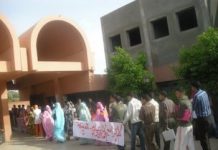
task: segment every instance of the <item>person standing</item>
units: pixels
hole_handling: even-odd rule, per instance
[[[41,116],[41,109],[38,108],[38,105],[34,105],[34,109],[33,112],[35,121],[34,119],[34,121],[35,135],[38,136],[42,136],[43,135],[43,131],[41,121],[40,114]]]
[[[155,109],[155,140],[157,148],[158,149],[160,149],[160,132],[159,117],[159,103],[153,98],[151,98],[150,103],[154,105]]]
[[[154,142],[155,132],[155,107],[151,102],[151,98],[150,96],[146,94],[147,95],[143,95],[141,99],[142,103],[142,106],[140,112],[140,118],[143,122],[144,126],[145,138],[145,143],[147,147],[148,150],[153,150],[157,149],[155,148],[156,146]]]
[[[127,109],[127,106],[122,102],[122,98],[116,95],[111,95],[110,98],[111,103],[112,101],[111,110],[111,118],[110,116],[111,120],[109,121],[115,122],[122,123],[124,119]],[[118,144],[118,149],[120,150],[124,150],[125,148],[125,146],[119,146]]]
[[[95,120],[96,106],[96,105],[92,98],[89,98],[88,101],[89,102],[88,105],[91,115],[91,120]]]
[[[91,121],[91,115],[88,107],[87,106],[84,102],[81,102],[79,108],[79,120],[89,122]],[[91,143],[90,142],[90,140],[85,138],[80,138],[80,144],[83,145]]]
[[[112,115],[118,115],[116,114],[112,114],[112,109],[114,109],[114,108],[117,104],[118,99],[117,101],[117,95],[111,95],[109,101],[110,101],[109,106],[109,119],[110,121],[115,122],[114,119],[114,118],[118,118],[115,116],[115,117]]]
[[[177,150],[187,150],[188,147],[188,150],[195,150],[193,135],[193,131],[192,120],[191,113],[192,115],[192,105],[189,99],[188,98],[185,94],[184,90],[180,87],[176,89],[175,94],[177,98],[179,101],[177,107],[176,105],[175,114],[176,120],[178,125],[176,135],[176,137],[174,149]]]
[[[33,107],[27,106],[27,114],[26,123],[25,123],[27,127],[27,133],[31,134],[32,135],[36,134],[35,133],[35,125],[34,127],[35,124],[34,123],[35,119],[34,118]]]
[[[16,106],[17,105],[13,105],[12,112],[13,116],[12,114],[13,118],[13,124],[12,122],[13,128],[17,127],[17,122],[18,110]]]
[[[78,118],[79,114],[79,108],[82,101],[80,98],[79,98],[76,103],[75,107],[76,109],[76,114],[75,112],[76,116],[74,117]]]
[[[52,117],[52,111],[49,105],[46,105],[44,112],[43,111],[41,118],[42,116],[42,124],[46,135],[46,139],[51,141],[53,138],[54,123],[54,119]]]
[[[211,121],[210,121],[212,116],[209,99],[208,96],[207,92],[199,88],[201,88],[200,82],[193,81],[195,82],[191,82],[191,88],[194,93],[193,101],[192,106],[193,104],[193,117],[195,124],[194,128],[195,127],[196,139],[199,139],[201,144],[201,146],[203,149],[204,150],[211,150],[209,140],[208,133],[209,135],[209,130],[211,125]]]
[[[130,119],[131,125],[131,150],[135,150],[136,136],[138,133],[140,140],[140,142],[141,150],[145,150],[145,140],[144,142],[145,137],[144,132],[142,126],[142,122],[139,118],[139,115],[141,107],[142,106],[141,101],[140,101],[133,96],[133,93],[129,93],[127,99],[128,97],[129,102],[128,103],[127,110],[123,124],[126,125],[126,124]]]
[[[54,140],[56,140],[58,142],[65,142],[65,137],[64,128],[65,122],[64,113],[62,108],[59,102],[56,102],[55,105],[55,107],[52,113],[54,118]]]
[[[161,131],[163,131],[167,129],[167,128],[174,129],[175,131],[176,126],[176,122],[174,118],[174,115],[175,105],[173,101],[167,97],[167,92],[165,91],[161,91],[159,94],[160,104],[159,113],[160,125]],[[170,150],[170,141],[164,141],[164,150]]]
[[[108,112],[106,108],[107,107],[104,107],[102,103],[100,101],[96,103],[96,109],[95,120],[94,121],[110,122],[109,121],[109,117]],[[106,145],[106,143],[101,141],[96,141],[96,145],[100,146],[101,145]]]
[[[91,121],[91,116],[90,111],[86,104],[83,102],[81,102],[79,108],[79,120],[83,121],[87,121],[87,122]]]
[[[124,104],[121,97],[117,95],[111,95],[110,98],[111,101],[114,101],[112,106],[111,107],[111,121],[113,122],[117,122],[122,123],[124,120],[125,115],[127,110],[127,108],[126,104]]]
[[[76,111],[75,107],[74,109],[74,104],[70,101],[65,101],[64,111],[65,119],[65,124],[67,135],[67,140],[70,140],[70,138],[73,134],[73,126],[74,114]]]

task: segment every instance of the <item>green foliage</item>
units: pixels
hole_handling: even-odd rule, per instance
[[[116,48],[116,52],[112,57],[111,55],[110,65],[107,71],[108,72],[109,86],[109,91],[115,93],[119,94],[125,97],[127,93],[131,91],[136,93],[139,94],[143,92],[147,92],[153,89],[154,87],[154,78],[152,74],[148,71],[147,71],[145,67],[146,65],[146,56],[143,54],[138,55],[138,57],[134,59],[123,49],[121,48]]]
[[[8,97],[9,101],[14,101],[19,100],[20,96],[19,97],[19,92],[13,90],[9,90],[11,91],[8,91]]]
[[[218,63],[218,30],[213,28],[209,28],[208,31],[207,31],[203,33],[199,36],[197,41],[194,45],[189,48],[183,48],[180,53],[180,64],[178,68],[177,69],[177,75],[187,80],[199,80],[205,87],[208,91],[209,92],[213,94],[217,94],[218,92]]]

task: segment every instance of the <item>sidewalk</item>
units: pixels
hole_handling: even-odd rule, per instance
[[[92,150],[117,150],[116,146],[112,145],[106,146],[96,146],[94,143],[89,145],[80,145],[80,142],[77,140],[71,140],[64,143],[59,143],[46,141],[44,138],[39,138],[27,135],[26,134],[16,133],[13,137],[11,141],[7,143],[4,143],[0,145],[0,150],[75,150],[87,150],[85,149]],[[218,140],[216,139],[211,139],[210,141],[212,150],[218,150]],[[195,146],[196,150],[201,150],[199,141],[197,141],[195,142],[196,148]],[[130,148],[130,144],[128,141],[126,150],[129,150]],[[173,150],[172,147],[171,150]]]
[[[218,139],[212,138],[211,140],[210,138],[211,150],[218,150]],[[195,141],[195,150],[202,150],[200,143],[200,141]],[[171,144],[171,150],[173,150],[174,143],[172,141]],[[160,149],[163,150],[163,149],[164,148]]]
[[[97,146],[93,143],[94,144],[84,145],[80,145],[80,142],[77,140],[73,140],[67,141],[64,143],[59,143],[46,141],[44,138],[35,137],[24,134],[18,133],[16,133],[13,137],[11,141],[9,142],[4,143],[0,145],[0,150],[86,150],[84,149],[93,150],[116,150],[116,146],[112,145],[108,146]]]

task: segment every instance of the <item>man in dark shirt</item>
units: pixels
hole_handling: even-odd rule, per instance
[[[16,106],[17,105],[13,105],[12,112],[13,116],[12,114],[13,118],[13,125],[12,123],[13,127],[17,127],[17,120],[16,120],[18,116],[18,110]]]

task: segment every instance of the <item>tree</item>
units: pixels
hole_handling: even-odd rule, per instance
[[[9,90],[8,93],[8,98],[10,101],[14,101],[19,100],[20,96],[19,97],[19,92],[14,90]]]
[[[213,28],[209,28],[206,32],[202,33],[198,38],[196,43],[190,47],[188,48],[183,48],[180,53],[179,58],[179,67],[177,68],[177,72],[178,76],[187,80],[196,80],[200,81],[211,95],[218,95],[218,42],[218,30]]]
[[[137,94],[139,94],[143,92],[147,92],[153,89],[154,87],[154,78],[152,74],[147,70],[146,69],[146,56],[143,54],[138,55],[135,59],[130,56],[124,49],[120,48],[116,48],[116,52],[111,56],[110,63],[109,67],[107,71],[108,72],[109,86],[109,91],[119,94],[122,96],[127,96],[125,95],[129,92],[134,92]]]

